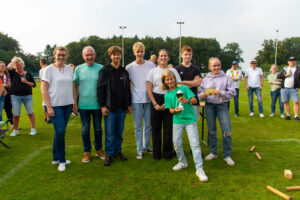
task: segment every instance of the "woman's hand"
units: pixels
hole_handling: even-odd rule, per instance
[[[130,114],[131,114],[132,110],[132,106],[128,106],[128,108],[127,113]]]
[[[53,109],[54,108],[51,107],[47,108],[47,112],[49,117],[54,117],[55,114]]]
[[[214,90],[214,95],[220,95],[220,90]]]
[[[207,93],[203,92],[202,94],[201,92],[201,98],[203,98],[204,99],[208,97]]]
[[[160,107],[161,109],[160,105],[156,104],[154,107],[156,111],[160,111]]]

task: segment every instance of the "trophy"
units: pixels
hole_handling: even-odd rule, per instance
[[[183,97],[183,93],[184,92],[180,91],[180,88],[176,94],[179,101],[179,98]],[[183,111],[184,109],[184,108],[181,102],[180,102],[178,107],[178,111]]]

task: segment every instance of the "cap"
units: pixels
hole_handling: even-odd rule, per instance
[[[251,58],[250,63],[253,62],[257,62],[256,59],[252,59]]]
[[[232,65],[238,65],[238,61],[234,61],[233,60]]]
[[[289,57],[288,61],[296,61],[295,57],[293,56],[291,57]]]

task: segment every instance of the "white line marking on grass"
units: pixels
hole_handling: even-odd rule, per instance
[[[299,144],[300,144],[300,140],[298,139],[275,139],[271,140],[233,140],[233,143],[242,143],[257,142],[295,142]]]
[[[0,188],[2,184],[2,183],[13,176],[13,175],[27,164],[35,158],[33,157],[35,157],[40,154],[43,150],[52,148],[52,146],[45,146],[38,149],[29,155],[26,159],[21,162],[15,167],[13,168],[6,174],[1,178],[0,179]],[[66,148],[77,148],[82,146],[80,145],[68,145],[70,146],[66,146]]]
[[[240,100],[239,101],[239,102],[249,105],[249,102],[244,101]],[[271,109],[270,107],[263,106],[263,110],[264,109],[272,110]],[[254,100],[253,102],[253,107],[254,105]]]

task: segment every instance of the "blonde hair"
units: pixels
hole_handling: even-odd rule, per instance
[[[55,48],[53,52],[53,55],[56,55],[56,52],[59,51],[65,51],[66,52],[66,56],[68,56],[67,48],[62,46],[59,46]]]
[[[163,72],[162,75],[161,79],[162,83],[161,89],[164,90],[168,90],[169,88],[165,82],[166,77],[171,76],[173,76],[175,80],[175,84],[177,87],[177,82],[176,77],[173,71],[171,70],[167,70]]]
[[[143,43],[141,42],[135,42],[133,46],[133,51],[136,51],[141,50],[145,51],[145,47]]]
[[[150,57],[150,59],[154,59],[153,58],[157,59],[157,56],[154,54],[153,53]]]
[[[270,73],[273,67],[277,68],[279,67],[275,64],[272,64],[270,68]]]
[[[25,67],[25,64],[22,58],[20,57],[15,57],[16,60],[18,60],[18,62],[22,63],[23,67]],[[12,66],[16,69],[16,65]]]

